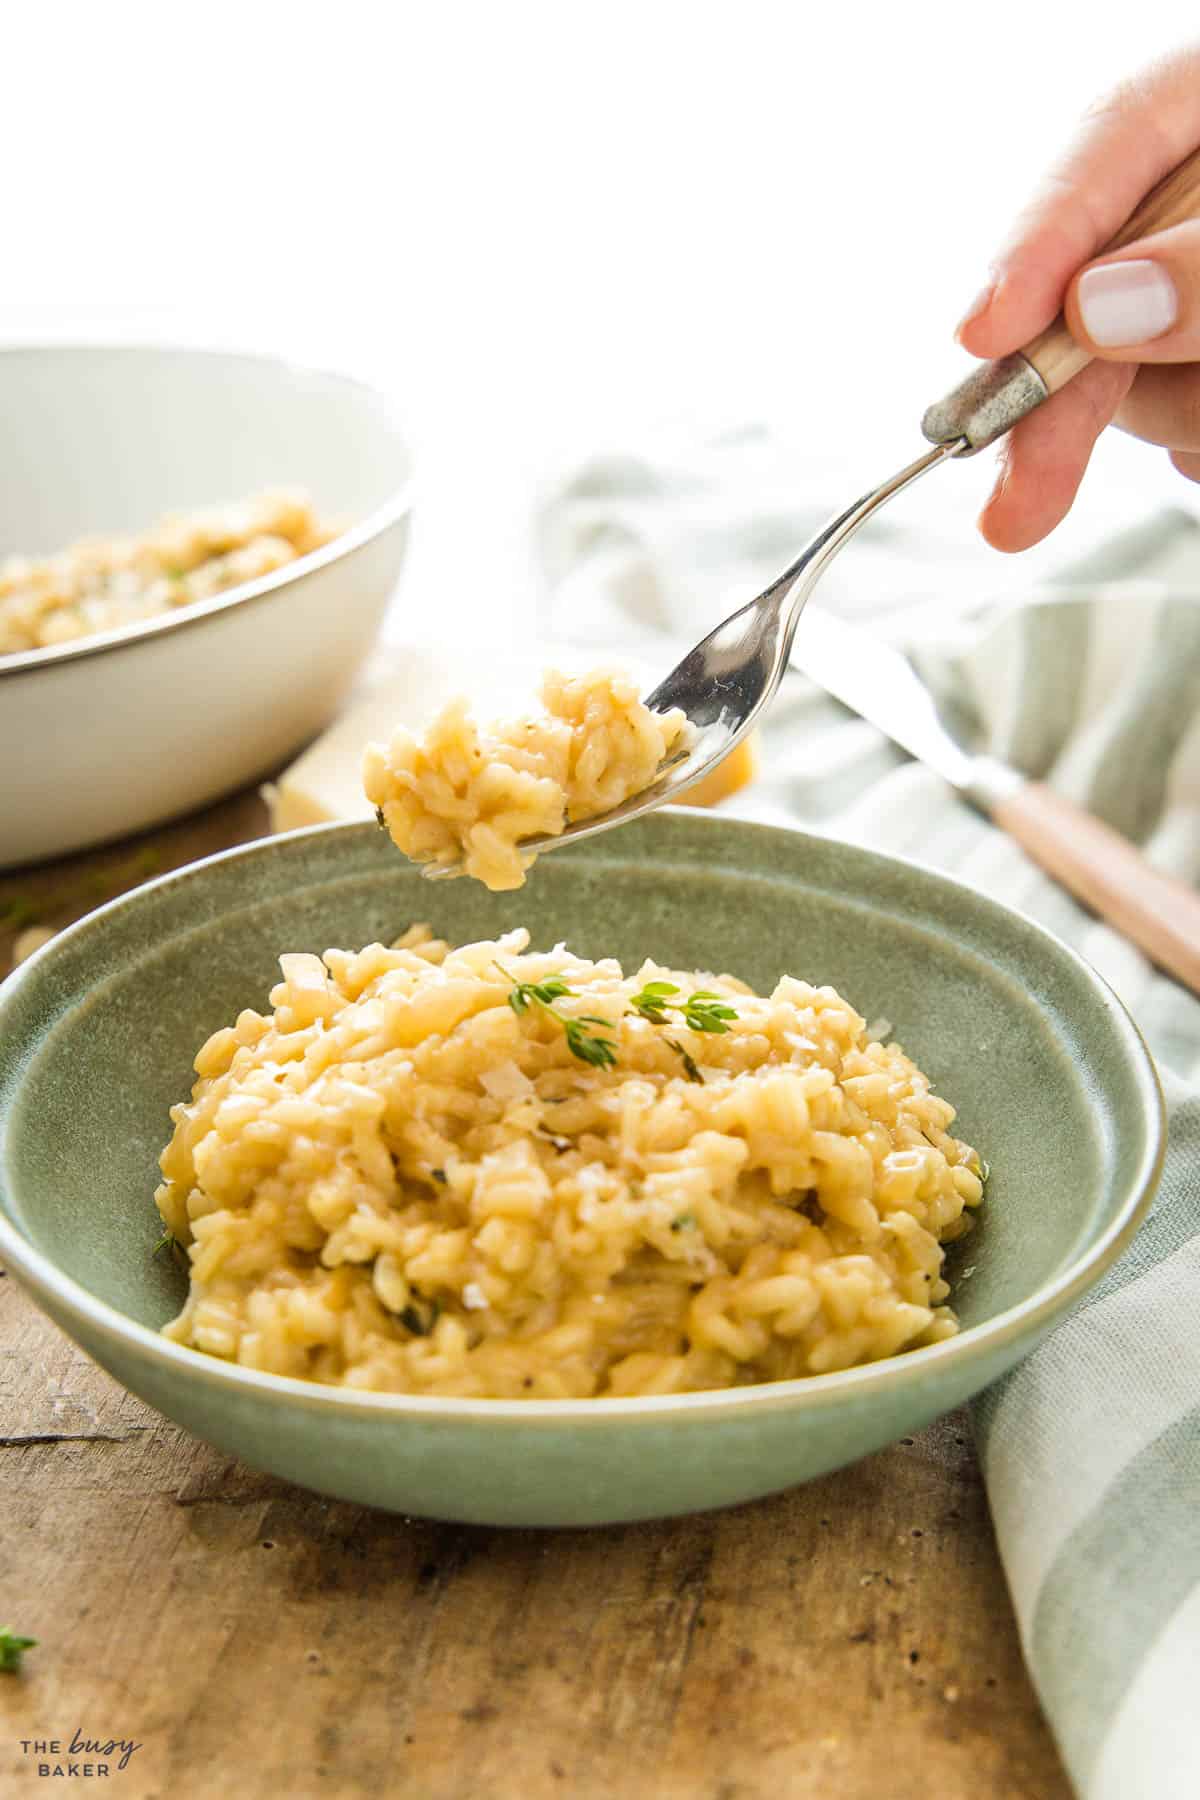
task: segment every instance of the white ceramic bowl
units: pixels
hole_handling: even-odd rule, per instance
[[[0,868],[40,860],[115,838],[188,811],[270,771],[329,721],[372,645],[400,571],[409,524],[412,459],[389,401],[361,382],[257,355],[173,348],[54,346],[0,350],[0,554],[53,552],[85,536],[147,528],[165,513],[236,500],[277,485],[307,489],[320,514],[350,520],[349,530],[312,555],[259,580],[143,623],[46,649],[0,657]]]

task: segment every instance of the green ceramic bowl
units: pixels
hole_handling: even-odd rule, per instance
[[[781,1489],[859,1457],[964,1401],[1016,1363],[1097,1278],[1130,1239],[1152,1196],[1162,1151],[1161,1101],[1152,1064],[1130,1020],[1102,981],[1048,933],[976,893],[914,865],[802,834],[683,811],[661,813],[545,857],[522,893],[494,896],[468,881],[427,885],[371,824],[316,828],[217,856],[139,889],[66,930],[0,988],[0,1255],[50,1316],[130,1390],[197,1435],[268,1470],[332,1495],[418,1515],[513,1526],[606,1523],[729,1505]],[[262,1007],[281,952],[387,941],[418,919],[457,942],[527,924],[537,946],[565,939],[580,954],[733,971],[763,990],[786,971],[833,984],[869,1018],[887,1016],[898,1039],[959,1109],[960,1130],[992,1167],[984,1217],[949,1268],[964,1329],[955,1339],[876,1364],[815,1378],[681,1397],[523,1402],[354,1394],[242,1369],[163,1340],[155,1330],[179,1309],[184,1279],[152,1250],[161,1228],[152,1198],[171,1103],[188,1093],[197,1045],[245,1006]]]

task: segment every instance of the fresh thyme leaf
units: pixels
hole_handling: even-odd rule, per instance
[[[676,994],[680,991],[677,984],[661,980],[647,983],[638,995],[633,998],[632,1003],[633,1007],[654,1022],[659,1023],[665,1022],[665,1006],[670,1004],[669,997]]]
[[[664,1039],[666,1043],[679,1054],[683,1062],[685,1072],[689,1080],[699,1083],[703,1083],[703,1076],[697,1064],[685,1047],[678,1040],[670,1039]]]
[[[23,1652],[37,1645],[36,1638],[20,1635],[13,1632],[9,1626],[0,1627],[0,1672],[14,1673],[19,1671]]]
[[[168,1250],[174,1255],[186,1255],[185,1247],[173,1234],[170,1230],[165,1230],[162,1236],[155,1245],[151,1253],[152,1258],[157,1258],[164,1250]]]
[[[434,1300],[430,1305],[430,1312],[427,1319],[413,1304],[406,1305],[397,1316],[399,1320],[412,1335],[422,1337],[430,1335],[440,1315],[441,1305]]]
[[[721,996],[708,990],[697,990],[690,995],[682,1010],[685,1024],[691,1029],[702,1032],[723,1033],[728,1030],[728,1022],[738,1017],[737,1010]]]
[[[646,984],[640,992],[631,998],[631,1007],[653,1023],[662,1024],[667,1022],[666,1007],[671,1004],[668,997],[679,992],[677,985],[669,982],[655,981]]]
[[[434,1181],[441,1185],[447,1185],[447,1176],[446,1171],[442,1168],[435,1168],[430,1172]]]
[[[516,983],[509,995],[509,1003],[517,1013],[523,1013],[531,1003],[536,1003],[547,1009],[551,1009],[554,999],[570,995],[572,990],[561,978],[552,976],[539,983]]]
[[[554,999],[569,995],[572,991],[567,983],[558,976],[552,975],[539,982],[515,982],[509,971],[497,962],[495,966],[511,984],[508,1000],[511,1007],[518,1015],[523,1014],[533,1002],[551,1011]]]
[[[683,1022],[689,1029],[706,1033],[720,1034],[729,1030],[728,1021],[738,1018],[737,1010],[724,997],[709,990],[696,990],[683,1002],[667,997],[680,991],[675,985],[668,982],[657,981],[649,983],[629,1001],[632,1009],[656,1024],[667,1024],[669,1011],[681,1014]]]
[[[597,1067],[612,1067],[616,1061],[616,1045],[612,1039],[586,1029],[590,1025],[600,1025],[610,1032],[613,1028],[613,1021],[594,1015],[583,1015],[577,1018],[569,1018],[556,1011],[553,1002],[562,997],[571,995],[574,990],[559,976],[553,975],[540,982],[514,982],[509,972],[496,962],[496,966],[512,984],[507,998],[512,1010],[519,1016],[524,1014],[531,1005],[536,1005],[562,1025],[570,1052],[580,1060]]]
[[[596,1067],[612,1067],[616,1062],[616,1048],[612,1039],[587,1031],[582,1020],[562,1018],[568,1049],[580,1060]],[[607,1020],[592,1021],[609,1025]]]
[[[641,1004],[636,1005],[635,1010],[653,1024],[660,1025],[669,1023],[669,1015],[665,1011],[649,1002],[642,1000]]]
[[[375,809],[375,816],[378,828],[386,832],[388,828],[386,817],[382,807],[377,806]]]
[[[682,1214],[671,1221],[670,1227],[671,1233],[677,1233],[686,1229],[696,1229],[696,1220],[692,1214]]]

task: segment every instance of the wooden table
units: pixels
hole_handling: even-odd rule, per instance
[[[0,1622],[39,1638],[18,1676],[0,1675],[0,1792],[39,1793],[38,1764],[66,1767],[72,1735],[138,1742],[123,1770],[114,1751],[103,1793],[145,1800],[376,1795],[415,1800],[789,1800],[1069,1800],[1070,1791],[1025,1672],[966,1417],[959,1413],[852,1468],[756,1505],[682,1520],[591,1531],[503,1531],[402,1518],[319,1497],[254,1471],[191,1439],[113,1383],[37,1312],[11,1279],[0,1279]],[[261,801],[249,793],[132,844],[0,879],[0,969],[8,968],[14,913],[61,926],[127,885],[267,829]]]

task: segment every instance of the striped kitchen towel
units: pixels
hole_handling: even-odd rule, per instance
[[[1170,1111],[1170,1141],[1161,1190],[1135,1245],[1067,1321],[973,1409],[980,1456],[1028,1664],[1078,1791],[1087,1800],[1186,1800],[1200,1794],[1200,1338],[1200,1003],[1079,906],[955,792],[797,674],[790,675],[764,726],[764,775],[726,806],[744,816],[803,825],[944,868],[1037,918],[1091,960],[1125,1000],[1157,1057]],[[904,641],[928,682],[968,700],[990,750],[1065,792],[1138,842],[1152,862],[1195,883],[1200,875],[1200,524],[1182,507],[1166,510],[1031,592],[981,599],[998,562],[981,546],[943,567],[936,537],[906,531],[902,501],[842,558],[820,599]],[[661,665],[779,570],[816,523],[846,500],[796,507],[791,472],[753,433],[672,457],[598,456],[547,496],[536,525],[546,585],[543,621],[547,636],[652,655]]]

